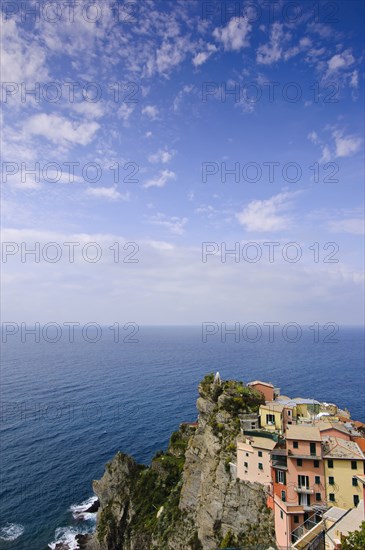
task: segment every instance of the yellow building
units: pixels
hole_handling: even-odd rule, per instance
[[[352,441],[348,441],[333,436],[323,437],[323,455],[325,474],[326,493],[328,506],[334,506],[346,509],[352,508],[357,506],[362,498],[362,486],[359,482],[356,476],[364,473],[365,456],[358,445]]]
[[[277,431],[283,434],[283,415],[284,405],[273,402],[268,402],[264,405],[261,405],[259,409],[260,421],[260,427],[268,431],[273,432]]]

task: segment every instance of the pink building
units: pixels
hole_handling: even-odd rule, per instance
[[[277,450],[272,451],[272,460],[274,483],[274,506],[276,541],[278,546],[289,546],[299,538],[303,531],[302,525],[310,519],[314,523],[320,521],[319,511],[324,509],[326,504],[324,468],[322,457],[322,451],[321,436],[318,427],[303,425],[288,425],[286,432],[286,450],[277,456]]]

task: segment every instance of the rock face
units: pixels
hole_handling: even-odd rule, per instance
[[[274,526],[271,510],[266,507],[266,495],[262,486],[236,480],[235,473],[236,438],[240,430],[240,414],[255,412],[263,401],[262,395],[238,382],[230,381],[214,384],[212,375],[207,375],[199,386],[198,410],[199,414],[197,426],[183,425],[172,435],[167,452],[156,455],[149,468],[139,465],[131,458],[119,452],[108,465],[103,479],[94,482],[93,488],[100,501],[96,533],[87,545],[87,550],[210,550],[229,547],[268,548],[274,541]]]

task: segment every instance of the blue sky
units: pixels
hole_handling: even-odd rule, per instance
[[[145,1],[136,3],[79,1],[73,9],[60,1],[57,13],[53,3],[28,0],[26,12],[23,2],[2,2],[2,139],[3,252],[3,319],[20,322],[74,321],[108,323],[131,320],[140,324],[199,324],[203,322],[267,321],[311,323],[363,324],[363,258],[364,220],[363,163],[364,5],[362,1],[317,2],[260,2]],[[263,255],[256,263],[230,256],[222,263],[222,243],[241,252],[247,242],[254,242]],[[133,242],[139,245],[135,263],[116,262],[110,246],[120,242],[122,260],[131,249],[123,250],[124,243]],[[79,251],[93,241],[103,253],[99,262],[88,262]],[[56,243],[63,253],[56,263],[42,257],[45,244]],[[203,242],[217,242],[216,254],[201,262]],[[296,263],[286,260],[287,244],[294,242],[302,257]],[[22,262],[21,248],[40,246],[40,263],[29,254]],[[75,262],[69,262],[67,242],[77,242]],[[274,262],[269,262],[267,242],[277,242]],[[314,261],[314,243],[318,243],[318,261]],[[70,177],[70,163],[74,163],[74,178]],[[39,96],[24,93],[35,88]],[[25,170],[36,170],[38,178]]]

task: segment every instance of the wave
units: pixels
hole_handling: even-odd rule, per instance
[[[80,504],[75,504],[71,505],[70,510],[72,512],[73,518],[77,520],[86,521],[91,520],[96,521],[97,511],[96,505],[99,499],[94,495],[93,496],[84,501]]]
[[[0,529],[0,539],[2,540],[9,541],[13,541],[23,534],[24,530],[24,528],[22,525],[18,524],[11,523],[7,523],[5,526]]]
[[[81,534],[79,530],[73,527],[62,527],[56,529],[55,534],[55,541],[48,544],[48,547],[53,550],[59,549],[62,543],[61,550],[78,550],[79,546],[76,540],[76,535]]]

